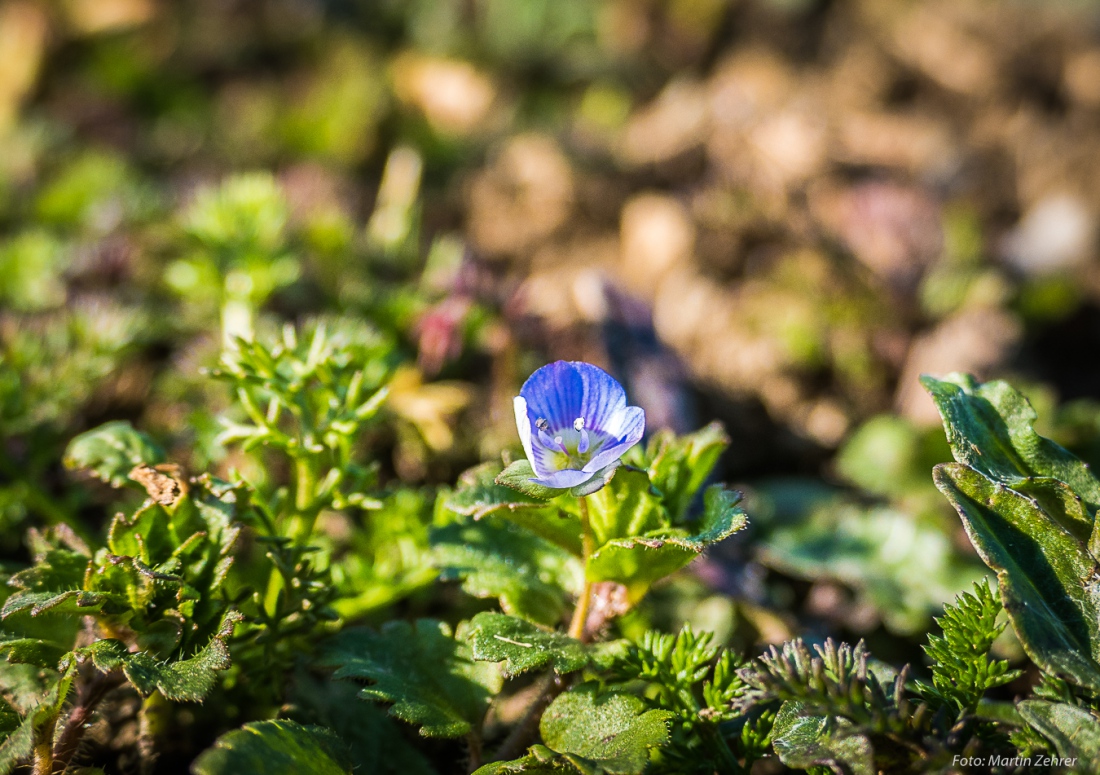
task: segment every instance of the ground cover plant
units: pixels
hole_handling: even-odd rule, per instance
[[[1100,633],[1097,590],[1100,429],[1098,334],[1100,18],[1091,4],[968,1],[888,3],[805,0],[0,0],[0,773],[439,773],[999,773],[1100,771]]]

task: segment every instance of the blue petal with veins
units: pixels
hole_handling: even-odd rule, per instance
[[[557,361],[541,368],[528,378],[514,402],[517,426],[525,453],[536,475],[531,481],[547,487],[559,489],[574,487],[590,480],[601,470],[614,463],[643,438],[646,416],[641,408],[627,405],[625,392],[619,383],[602,369],[588,363]]]

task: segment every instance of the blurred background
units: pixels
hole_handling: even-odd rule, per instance
[[[984,573],[951,510],[930,483],[931,464],[950,458],[936,414],[916,377],[959,370],[1010,379],[1033,399],[1043,433],[1100,463],[1100,256],[1100,8],[1089,2],[797,0],[0,0],[0,557],[13,568],[26,561],[25,529],[61,521],[99,531],[110,498],[62,468],[67,440],[109,419],[126,419],[159,438],[190,471],[248,468],[214,443],[227,389],[204,375],[231,335],[274,336],[285,321],[370,329],[394,354],[393,431],[380,440],[383,479],[443,487],[465,468],[517,445],[510,401],[527,374],[550,359],[586,359],[613,371],[655,427],[687,431],[718,419],[733,438],[719,476],[748,490],[752,529],[653,598],[651,620],[691,620],[744,647],[800,634],[868,637],[878,657],[920,661],[919,643],[940,605]]]

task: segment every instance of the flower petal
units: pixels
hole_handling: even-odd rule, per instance
[[[617,440],[609,441],[583,468],[584,472],[595,473],[619,458],[640,441],[644,434],[645,426],[645,414],[641,407],[628,407],[610,421],[616,428]]]
[[[583,397],[578,417],[583,417],[587,430],[610,432],[607,427],[609,422],[626,407],[626,394],[620,383],[605,371],[593,365],[582,362],[576,362],[572,364],[579,374],[583,385]]]
[[[557,489],[565,489],[577,486],[591,479],[594,474],[572,469],[567,469],[559,471],[553,472],[545,476],[541,475],[536,479],[531,479],[531,481],[546,487]]]
[[[517,427],[523,449],[528,460],[534,468],[534,459],[532,447],[532,428],[533,422],[528,413],[527,401],[521,396],[514,397],[514,409]]]
[[[564,428],[572,428],[574,420],[581,415],[581,410],[584,393],[584,381],[572,362],[558,361],[542,367],[533,373],[524,384],[520,392],[521,397],[527,402],[529,416],[536,420],[542,418],[547,419],[549,432],[553,433]]]

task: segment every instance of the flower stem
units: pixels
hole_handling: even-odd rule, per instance
[[[584,578],[583,587],[573,614],[568,633],[572,637],[583,642],[586,638],[586,626],[591,596],[591,583],[588,578],[587,573],[588,562],[594,551],[594,539],[591,528],[587,501],[586,497],[579,497],[579,504],[582,532],[582,563],[584,571]]]

